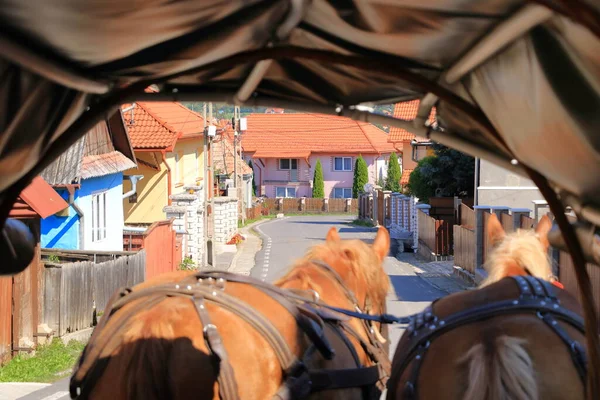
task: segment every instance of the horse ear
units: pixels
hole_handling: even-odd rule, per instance
[[[335,242],[340,241],[340,237],[335,227],[332,227],[328,232],[326,237],[326,241],[329,242]]]
[[[505,236],[505,231],[497,217],[496,214],[492,214],[488,220],[487,229],[487,234],[493,246],[497,244],[503,240]]]
[[[373,249],[382,262],[389,253],[390,245],[390,237],[387,229],[382,226],[378,230],[378,231],[374,241],[373,246],[372,244]]]
[[[548,234],[552,227],[552,222],[548,216],[549,215],[544,215],[539,221],[535,231],[538,235],[540,241],[546,250],[549,248]]]

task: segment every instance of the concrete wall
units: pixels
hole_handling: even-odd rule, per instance
[[[50,248],[75,250],[80,249],[79,245],[79,229],[80,223],[78,215],[71,205],[69,208],[69,215],[64,217],[53,215],[41,220],[41,248]],[[66,189],[54,188],[66,202],[68,200],[68,192]],[[76,201],[80,195],[77,190],[74,197]]]
[[[480,168],[480,180],[478,189],[478,204],[489,206],[506,206],[512,208],[525,208],[533,210],[533,200],[542,200],[543,197],[535,185],[530,179],[523,177],[489,162],[481,159]]]
[[[122,200],[125,218],[125,222],[129,224],[142,223],[151,223],[166,219],[163,209],[168,203],[168,173],[166,165],[162,161],[162,155],[158,152],[135,152],[136,158],[154,165],[158,162],[160,169],[161,170],[157,171],[141,163],[138,163],[138,168],[125,171],[125,175],[144,175],[144,178],[137,183],[137,203],[130,203],[128,198]],[[131,183],[128,179],[123,182],[124,193],[131,190]]]
[[[124,225],[123,202],[122,196],[123,194],[123,174],[119,172],[101,177],[82,180],[79,191],[79,197],[76,202],[84,214],[84,233],[83,250],[123,251],[123,229]],[[106,237],[100,241],[92,242],[92,225],[91,221],[92,205],[92,195],[102,192],[106,192],[106,219],[107,225]]]

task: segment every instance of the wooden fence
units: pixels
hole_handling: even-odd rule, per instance
[[[13,276],[0,277],[0,364],[10,359],[15,352],[22,351],[31,351],[37,340],[37,328],[41,319],[42,304],[40,298],[43,285],[40,249],[39,242],[35,249],[33,259],[27,268],[22,272]],[[23,220],[33,232],[35,237],[39,237],[39,219]]]
[[[331,198],[327,199],[309,198],[285,198],[281,199],[273,198],[266,198],[260,203],[247,210],[247,219],[255,219],[262,215],[271,215],[279,213],[290,213],[294,214],[313,213],[340,213],[357,214],[359,210],[359,199],[349,199]]]
[[[437,255],[448,255],[452,254],[452,246],[451,248],[453,233],[452,226],[448,221],[438,220],[431,217],[422,211],[418,211],[418,226],[419,240],[428,247],[431,251]]]
[[[559,253],[558,268],[559,273],[558,275],[559,281],[564,285],[565,289],[580,301],[580,292],[576,277],[573,263],[570,254],[562,251]],[[592,264],[587,264],[587,271],[589,275],[595,302],[595,309],[600,311],[600,266]],[[598,327],[600,330],[600,321]]]
[[[453,225],[454,253],[454,264],[474,274],[476,267],[475,250],[476,243],[475,238],[475,231],[459,225]]]
[[[460,223],[459,221],[460,226],[465,227],[463,228],[474,230],[475,228],[475,211],[471,208],[465,204],[461,204],[459,209]]]
[[[132,286],[143,281],[145,277],[146,249],[133,254],[120,257],[116,259],[99,263],[87,261],[63,264],[47,264],[45,270],[44,291],[44,306],[43,310],[44,322],[60,336],[93,326],[94,311],[103,312],[109,299],[116,290],[128,286]]]
[[[0,366],[11,358],[12,345],[12,284],[13,286],[12,277],[0,277]]]
[[[156,222],[152,224],[143,232],[137,232],[125,231],[123,235],[123,246],[125,251],[138,251],[142,249],[146,249],[146,269],[145,274],[147,280],[163,273],[175,271],[178,267],[182,260],[182,243],[183,235],[176,233],[173,229],[173,219]]]

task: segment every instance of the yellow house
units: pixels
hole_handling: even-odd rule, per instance
[[[403,187],[408,184],[409,178],[411,173],[417,165],[419,160],[434,153],[431,147],[432,143],[429,139],[418,137],[402,128],[392,127],[388,136],[388,142],[393,144],[396,149],[402,153],[402,174],[400,183]],[[420,100],[413,100],[395,104],[394,111],[394,117],[406,120],[413,120],[417,115]],[[429,123],[435,123],[435,108],[434,106],[429,117]]]
[[[203,140],[204,121],[202,117],[179,103],[173,102],[139,102],[131,104],[126,104],[122,108],[125,121],[138,164],[138,168],[125,171],[124,190],[129,191],[135,188],[136,194],[124,200],[125,224],[149,224],[166,218],[163,208],[170,204],[170,195],[182,192],[184,186],[196,185],[204,179],[204,168]],[[212,185],[212,178],[208,181]]]

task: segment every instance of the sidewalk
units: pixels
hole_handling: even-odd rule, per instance
[[[238,250],[232,260],[228,270],[230,272],[248,276],[255,265],[255,259],[256,255],[260,250],[262,246],[262,240],[257,232],[252,229],[259,225],[271,221],[269,218],[264,220],[260,220],[240,229],[240,232],[246,239],[239,244]]]
[[[474,289],[476,287],[471,285],[464,280],[458,277],[454,272],[454,268],[453,261],[440,261],[428,262],[420,258],[416,254],[405,252],[407,253],[400,253],[395,257],[400,261],[411,265],[417,275],[438,289],[449,294],[461,291]]]

